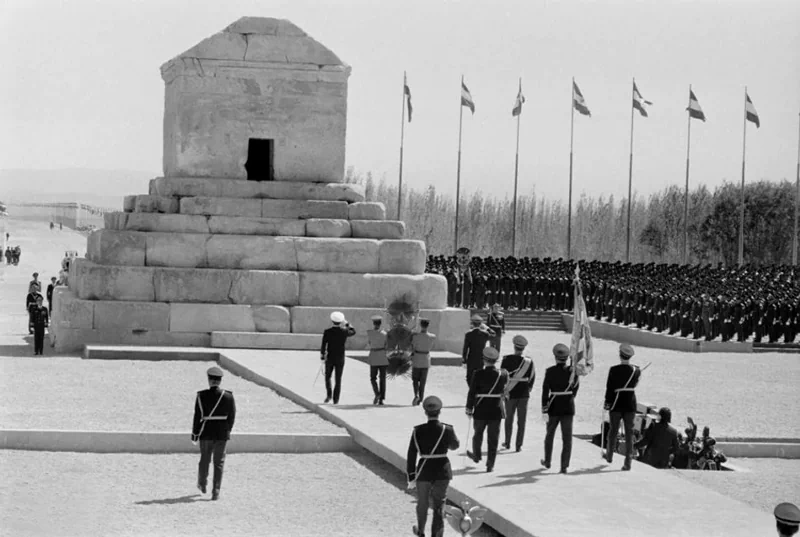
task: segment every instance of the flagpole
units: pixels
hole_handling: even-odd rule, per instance
[[[792,262],[795,267],[798,263],[798,221],[800,218],[800,114],[798,114],[799,119],[798,140],[798,156],[796,178],[795,206],[794,217],[793,251],[792,258]]]
[[[571,220],[572,198],[573,176],[573,157],[574,111],[574,77],[573,77],[570,91],[571,97],[571,117],[570,140],[569,180],[568,211],[567,247],[567,260],[571,259]]]
[[[512,227],[512,257],[516,256],[516,238],[517,216],[518,169],[519,155],[519,138],[520,130],[521,108],[520,111],[517,115],[516,149],[514,179],[514,193],[512,217],[513,222]],[[519,91],[518,95],[521,95],[521,76],[519,82]]]
[[[404,70],[404,75],[402,95],[401,131],[400,152],[399,177],[398,190],[397,215],[397,220],[401,220],[402,191],[403,177],[403,162],[404,140],[405,109],[406,99],[405,93],[406,81],[406,73]]]
[[[455,206],[456,211],[455,216],[454,247],[454,252],[458,250],[458,235],[459,213],[460,185],[461,155],[462,128],[463,112],[463,105],[461,102],[461,98],[459,98],[459,107],[460,111],[459,118],[459,135],[458,150],[457,173],[457,182]],[[459,95],[461,95],[464,82],[464,78],[462,74],[461,86],[459,89]]]
[[[738,264],[739,266],[743,265],[744,231],[745,194],[745,167],[746,145],[747,108],[746,110],[747,98],[747,89],[745,86],[744,112],[743,115],[743,147],[742,170],[741,191],[739,229],[738,258]]]
[[[688,218],[689,196],[689,181],[690,159],[691,120],[691,113],[687,113],[687,146],[686,169],[685,195],[684,204],[683,247],[683,263],[684,265],[688,263]],[[690,95],[688,110],[691,106],[691,83],[690,86]]]
[[[631,127],[630,144],[629,167],[629,178],[627,220],[626,245],[626,262],[630,263],[630,248],[631,226],[631,209],[632,205],[631,201],[632,191],[632,173],[633,151],[634,119],[634,113],[633,100],[635,96],[633,91],[633,87],[635,84],[635,77],[632,82],[632,99],[630,104],[631,106]]]

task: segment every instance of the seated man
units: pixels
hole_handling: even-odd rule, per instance
[[[650,425],[646,431],[643,438],[636,445],[637,448],[645,447],[645,450],[640,460],[656,468],[668,468],[670,465],[678,449],[678,432],[670,425],[671,419],[671,412],[669,408],[664,407],[659,410],[660,420]]]

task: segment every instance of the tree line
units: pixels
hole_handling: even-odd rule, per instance
[[[765,264],[791,263],[791,259],[796,188],[788,179],[777,183],[763,180],[747,184],[745,190],[745,220],[744,255],[746,263]],[[690,190],[688,223],[689,263],[737,264],[740,185],[726,182],[712,191],[702,184]],[[631,220],[631,262],[681,263],[683,251],[684,189],[673,184],[646,198],[633,195]],[[590,197],[582,193],[574,204],[572,218],[572,246],[574,258],[615,262],[625,259],[627,199],[610,196]],[[459,211],[459,246],[469,246],[474,256],[512,256],[512,199],[498,199],[477,191],[468,196],[462,195]],[[518,196],[516,257],[559,258],[566,256],[567,203],[559,200],[549,200],[533,191]],[[455,208],[453,196],[443,195],[432,185],[423,190],[404,187],[401,218],[407,225],[406,237],[424,241],[429,253],[435,255],[453,255]],[[398,184],[375,179],[371,173],[361,174],[349,167],[345,181],[365,185],[366,200],[384,202],[388,219],[397,219]]]

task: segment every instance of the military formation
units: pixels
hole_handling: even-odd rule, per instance
[[[794,343],[800,335],[800,267],[783,265],[728,267],[707,265],[641,264],[579,261],[582,289],[589,316],[599,320],[692,339],[781,343]],[[427,272],[444,275],[448,282],[448,303],[449,307],[484,308],[497,303],[506,310],[572,311],[574,299],[572,281],[576,266],[576,262],[556,259],[473,257],[466,263],[462,257],[428,256]]]

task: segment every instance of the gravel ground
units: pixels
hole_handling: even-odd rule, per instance
[[[77,358],[0,358],[3,373],[0,377],[0,390],[5,404],[0,405],[0,422],[6,428],[32,428],[78,430],[188,431],[191,427],[195,391],[207,388],[206,371],[214,362],[84,360]],[[237,418],[234,430],[242,432],[335,433],[343,430],[267,388],[256,385],[228,373],[223,380],[223,387],[234,392],[237,405]]]
[[[3,477],[0,493],[0,535],[19,537],[57,535],[61,537],[100,535],[108,537],[137,536],[192,536],[215,533],[232,537],[262,535],[273,537],[368,537],[410,535],[415,519],[415,499],[404,491],[405,479],[396,469],[368,454],[243,454],[228,456],[221,497],[218,502],[208,502],[210,495],[201,496],[195,487],[197,457],[189,455],[92,454],[0,451],[0,467]],[[487,527],[474,534],[479,537],[493,537],[498,535]],[[448,528],[447,537],[458,535]]]
[[[723,471],[718,472],[704,471],[676,471],[680,476],[695,483],[743,502],[753,507],[771,513],[777,503],[786,502],[800,503],[800,460],[774,459],[736,459],[729,462],[748,471],[737,472]]]

